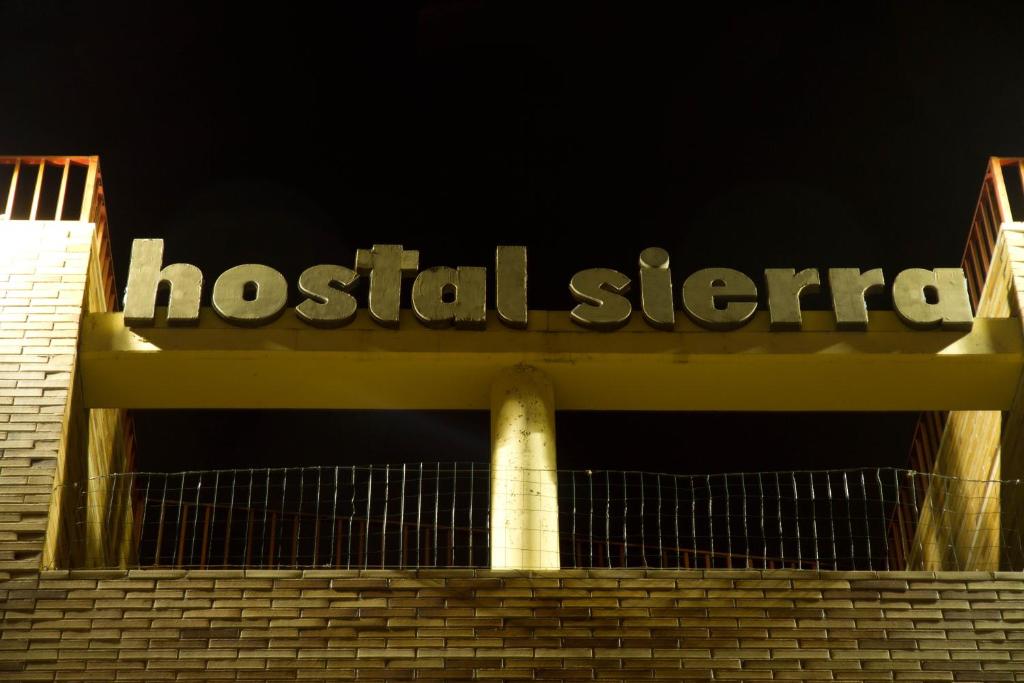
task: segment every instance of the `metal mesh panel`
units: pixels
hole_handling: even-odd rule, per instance
[[[602,567],[706,568],[727,567],[869,570],[923,569],[927,570],[1016,569],[1024,556],[1019,530],[1000,514],[1000,502],[1023,493],[1020,481],[974,481],[888,468],[690,475],[602,470],[558,471],[558,496],[561,566],[577,568]],[[487,567],[490,559],[490,473],[486,465],[415,463],[410,464],[119,474],[65,486],[64,497],[71,507],[73,554],[88,566],[233,567],[278,568]]]
[[[1021,543],[1019,531],[1000,519],[999,495],[1016,495],[1021,482],[979,482],[886,468],[846,470],[681,475],[615,471],[564,471],[559,474],[562,566],[579,567],[727,568],[731,567],[859,570],[1008,568],[1019,562]]]
[[[114,528],[113,516],[127,513],[133,540],[124,560],[131,565],[175,567],[324,567],[347,568],[485,566],[489,558],[487,524],[489,481],[487,469],[476,464],[414,464],[203,471],[172,473],[132,473],[91,480],[88,487],[75,488],[80,527],[97,517],[88,507],[106,504],[104,527]],[[84,544],[90,536],[82,530],[75,536]],[[127,495],[131,502],[130,513],[123,504]]]

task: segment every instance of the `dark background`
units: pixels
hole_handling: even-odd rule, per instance
[[[9,1],[0,5],[0,154],[101,154],[119,284],[123,285],[132,238],[164,237],[166,262],[193,262],[212,280],[225,268],[245,262],[267,263],[294,282],[302,268],[323,261],[351,265],[354,249],[393,241],[421,251],[421,265],[491,265],[495,244],[529,246],[531,308],[568,309],[567,279],[580,268],[606,266],[633,274],[642,247],[668,248],[677,281],[696,268],[724,264],[757,276],[764,267],[883,267],[889,279],[901,268],[958,265],[988,155],[1024,155],[1024,85],[1020,3],[767,3],[759,9],[694,10],[690,3],[338,3],[313,15],[302,2],[243,9]],[[559,414],[559,465],[693,472],[905,463],[915,415],[703,414]],[[488,459],[488,421],[483,413],[188,412],[137,413],[141,467],[151,469],[245,465]]]

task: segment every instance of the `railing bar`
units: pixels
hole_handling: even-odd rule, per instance
[[[979,206],[982,220],[979,229],[976,240],[971,240],[978,249],[982,267],[987,270],[987,265],[990,261],[991,251],[999,231],[1000,221],[991,185],[986,183],[983,187],[982,195]],[[984,277],[985,271],[980,274]]]
[[[352,563],[352,550],[353,524],[356,514],[356,468],[352,465],[351,472],[351,486],[352,490],[351,501],[351,508],[349,520],[347,539],[346,564],[346,568],[350,570]]]
[[[1012,221],[1012,214],[1004,179],[1003,176],[1001,163],[998,158],[994,157],[990,159],[990,165],[999,213],[1000,223],[1005,222]]]
[[[487,502],[485,506],[485,560],[488,564],[490,561],[490,497],[491,493],[489,471],[485,471],[485,494]]]
[[[246,566],[252,566],[251,558],[253,547],[253,540],[255,516],[252,505],[253,487],[255,476],[255,469],[248,469],[249,478],[246,527],[243,550],[245,554]]]
[[[409,529],[403,525],[400,527],[401,535],[401,540],[400,557],[404,558],[408,551],[409,539]],[[401,561],[399,567],[405,567],[404,561]],[[416,566],[415,562],[412,566]]]
[[[203,536],[201,544],[200,559],[199,565],[201,569],[205,569],[207,556],[208,546],[207,544],[210,538],[211,511],[211,507],[207,505],[208,506],[204,506],[205,512],[203,530]],[[197,518],[198,516],[198,508],[197,510]]]
[[[339,466],[335,464],[334,471],[334,490],[331,523],[331,543],[328,558],[328,566],[337,566],[338,563],[332,564],[336,555],[336,546],[339,551],[341,547],[337,545],[337,536],[340,531],[338,525],[337,512],[339,484]]]
[[[586,470],[588,489],[588,561],[587,568],[594,568],[594,502],[593,479],[592,471]]]
[[[723,486],[725,506],[726,538],[727,536],[727,567],[731,567],[732,564],[731,559],[733,555],[733,546],[731,530],[732,523],[731,514],[731,506],[730,504],[731,494],[729,486],[729,477],[728,473],[723,473]]]
[[[968,235],[968,247],[973,243],[991,240],[991,225],[998,222],[991,185],[991,179],[987,176],[983,182],[978,199],[973,220],[972,231]],[[995,231],[998,232],[998,224]]]
[[[690,485],[691,499],[691,531],[693,546],[693,552],[694,562],[696,563],[698,548],[696,528],[696,518],[697,514],[696,509],[696,500],[695,479],[692,475],[688,477]]]
[[[826,484],[826,488],[829,512],[829,521],[831,545],[832,549],[833,569],[838,571],[838,553],[835,529],[835,512],[831,482],[831,472],[825,472]]]
[[[188,512],[188,504],[183,504],[185,521],[180,525],[178,530],[179,536],[176,552],[176,557],[175,566],[180,567],[184,564],[184,549],[186,533]]]
[[[455,562],[454,548],[455,546],[455,535],[456,531],[454,527],[452,527],[447,535],[449,547],[450,561],[449,567],[454,566]]]
[[[866,532],[866,538],[868,562],[870,570],[874,570],[873,563],[873,554],[871,544],[868,504],[867,500],[868,496],[867,492],[865,478],[862,470],[860,476],[862,488],[864,513],[864,520]]]
[[[370,530],[369,525],[371,517],[372,488],[373,482],[373,464],[368,467],[367,495],[366,508],[365,531],[363,541],[364,548],[363,552],[364,554],[362,559],[363,569],[367,569],[369,561],[369,546]]]
[[[745,474],[741,472],[740,479],[742,502],[742,516],[744,535],[744,540],[745,568],[750,568],[750,544],[748,518],[747,493],[745,478]]]
[[[274,567],[274,556],[277,528],[277,512],[275,511],[270,513],[271,519],[271,523],[269,545],[269,555],[267,559],[267,566]]]
[[[225,531],[224,552],[223,557],[222,566],[227,566],[229,562],[229,557],[230,543],[233,520],[234,505],[237,483],[237,472],[232,472],[231,496],[229,506]],[[248,539],[245,538],[246,544]]]
[[[321,527],[321,519],[317,513],[315,520],[313,520],[313,552],[312,559],[307,566],[315,567],[322,566],[319,563],[319,537],[321,537],[321,530],[318,529]],[[318,502],[317,500],[317,507],[319,507]]]
[[[760,527],[762,538],[762,548],[763,568],[767,570],[767,537],[765,525],[765,521],[766,513],[765,514],[763,479],[762,474],[758,472],[758,484],[760,504]]]
[[[213,504],[212,506],[213,514],[212,522],[215,526],[216,520],[216,513],[219,490],[219,482],[221,471],[217,470],[215,476]],[[203,563],[205,566],[205,559],[207,556],[212,557],[212,541],[213,535],[211,534],[208,538],[204,536],[203,547]],[[207,545],[207,541],[209,541],[209,546]]]
[[[15,162],[10,182],[6,206],[4,215],[5,219],[10,220],[13,218],[14,206],[17,185],[20,173],[21,160],[19,157]]]
[[[323,467],[317,467],[317,486],[315,512],[314,535],[314,542],[310,566],[314,567],[318,566],[320,538],[320,513],[322,489],[322,479]]]
[[[980,303],[984,288],[985,276],[985,268],[983,264],[983,258],[978,256],[980,248],[976,242],[968,245],[966,257],[967,256],[970,262],[965,270],[972,293],[972,304],[976,312]]]
[[[402,534],[400,549],[399,564],[400,567],[405,567],[405,557],[406,551],[407,531],[405,527],[404,519],[406,488],[406,465],[404,462],[402,466],[401,491],[400,512],[399,528]]]
[[[713,519],[713,499],[714,497],[711,485],[711,480],[710,475],[706,475],[706,486],[708,494],[708,508],[709,542],[710,552],[714,554],[714,542]]]
[[[417,501],[416,528],[416,543],[417,563],[422,562],[421,523],[422,505],[423,474],[424,468],[422,461],[419,466]]]
[[[1017,161],[1018,174],[1020,178],[1021,187],[1024,191],[1024,159]],[[1010,216],[1011,220],[1014,217]]]
[[[572,561],[573,567],[579,567],[579,563],[577,555],[577,545],[576,541],[577,535],[576,517],[577,511],[576,480],[577,471],[572,471],[571,476],[571,533],[570,538],[572,539],[571,543]]]
[[[39,199],[41,193],[42,183],[46,165],[45,161],[40,162],[34,189],[29,218],[30,221],[35,221],[37,215]]]
[[[146,473],[146,488],[143,497],[142,514],[138,526],[138,532],[136,535],[138,538],[137,544],[136,561],[140,566],[142,563],[142,555],[141,551],[142,545],[141,540],[144,536],[145,532],[145,523],[148,511],[150,488],[152,481],[152,475]]]
[[[264,481],[265,497],[263,512],[263,516],[260,546],[260,555],[261,567],[266,567],[270,564],[266,561],[268,557],[265,553],[266,548],[269,505],[270,479],[271,473],[267,467]]]
[[[910,480],[910,486],[912,502],[913,516],[914,534],[918,541],[919,553],[919,559],[922,569],[924,566],[924,555],[923,542],[918,534],[920,519],[920,514],[917,502],[917,490],[916,473],[908,472],[907,475]],[[914,569],[914,567],[908,567],[908,569]]]
[[[386,533],[389,502],[390,474],[390,465],[386,463],[385,468],[384,503],[381,530],[381,568],[384,568],[386,557]]]
[[[105,565],[109,560],[109,552],[108,543],[112,540],[109,531],[111,528],[111,517],[116,495],[117,484],[119,480],[117,474],[108,475],[109,484],[106,519],[102,535],[101,534],[102,541],[100,549],[102,556],[99,561]],[[105,489],[108,482],[97,483]]]
[[[299,498],[297,510],[294,517],[295,521],[295,525],[293,535],[293,540],[292,566],[296,566],[298,547],[300,541],[301,527],[299,521],[304,505],[305,479],[305,474],[306,470],[303,468],[298,470],[299,480]]]
[[[665,565],[663,552],[662,531],[662,501],[661,478],[661,473],[656,476],[657,494],[657,529],[658,541],[659,567],[664,569]]]
[[[847,518],[848,534],[850,541],[850,557],[851,565],[856,566],[855,538],[852,525],[852,503],[849,489],[848,476],[846,472],[843,472],[843,482],[844,494],[847,511]]]
[[[127,531],[131,536],[131,545],[124,556],[124,566],[142,567],[142,556],[144,521],[147,512],[148,496],[144,498],[140,497],[139,492],[140,485],[136,480],[136,473],[133,473],[129,498],[132,509],[130,527]],[[149,478],[147,474],[146,478],[148,487]],[[128,552],[133,553],[128,556]]]
[[[607,564],[608,568],[612,568],[611,553],[611,538],[610,534],[611,506],[610,472],[605,471],[606,517],[605,549],[607,557]]]
[[[435,482],[434,511],[433,546],[433,566],[437,567],[438,555],[438,532],[439,510],[440,505],[439,500],[439,496],[440,490],[439,486],[440,478],[440,462],[436,464]]]
[[[623,497],[622,535],[623,543],[620,554],[622,562],[622,567],[628,566],[628,536],[627,531],[628,509],[628,492],[627,473],[622,471]]]
[[[983,292],[985,280],[991,259],[990,255],[984,245],[985,239],[979,239],[968,245],[968,249],[972,266],[968,270],[968,274],[976,286],[979,298]]]
[[[640,519],[641,541],[641,563],[643,567],[647,567],[646,548],[645,525],[645,476],[642,472],[638,477],[640,482]]]
[[[777,499],[777,513],[779,540],[780,558],[783,562],[785,559],[785,547],[784,543],[785,537],[784,532],[782,510],[782,502],[781,483],[779,473],[775,471],[774,475],[776,485]]]
[[[254,533],[255,517],[254,511],[251,507],[247,510],[246,527],[246,535],[244,548],[245,556],[245,566],[252,567],[252,554],[254,547],[252,539]]]
[[[164,532],[165,518],[165,509],[168,486],[168,475],[164,474],[164,486],[161,501],[160,512],[154,558],[155,558],[154,566],[160,567],[160,558],[162,542]]]
[[[1001,229],[1002,219],[996,214],[995,200],[991,193],[987,191],[986,196],[987,211],[983,211],[986,218],[982,226],[984,230],[984,234],[979,241],[983,243],[986,248],[985,253],[993,256]]]
[[[176,531],[183,532],[182,511],[184,504],[185,473],[182,473],[179,494],[178,521]],[[175,548],[175,556],[172,558],[175,562],[176,566],[180,566],[181,562],[181,558],[178,554],[177,545]]]
[[[910,558],[913,551],[912,546],[913,538],[911,534],[913,533],[912,528],[913,523],[905,509],[905,503],[901,502],[900,495],[901,484],[899,478],[899,472],[893,469],[892,473],[896,496],[896,509],[900,511],[901,529],[901,545],[903,549],[903,563],[899,570],[905,570],[909,569]]]
[[[679,524],[679,503],[678,476],[673,476],[674,504],[674,525],[676,553],[676,567],[679,568],[681,563],[681,546]]]
[[[54,220],[58,221],[63,220],[63,209],[65,201],[68,177],[69,177],[70,159],[65,159],[63,166],[61,181],[58,194],[58,198]]]
[[[356,566],[362,564],[365,568],[368,561],[368,548],[369,536],[369,519],[360,520],[358,526],[360,537],[356,542],[358,554],[356,560]]]
[[[285,469],[282,474],[281,497],[280,520],[279,524],[283,526],[285,523],[285,519],[287,492],[288,469]],[[284,543],[282,539],[277,548],[277,555],[276,566],[280,567],[282,563],[282,558]],[[271,558],[273,561],[273,552]],[[284,531],[282,527],[282,533]]]
[[[333,568],[340,568],[341,564],[341,554],[342,550],[340,542],[335,542],[336,538],[342,534],[343,518],[337,518],[332,521],[332,530]]]
[[[294,567],[298,566],[298,543],[300,527],[300,518],[298,514],[293,514],[293,521],[292,545],[291,562],[290,566]]]
[[[80,222],[89,222],[91,215],[91,211],[95,193],[98,169],[98,157],[89,157],[88,167],[85,185],[83,192],[83,197],[80,215]]]
[[[791,473],[791,479],[793,492],[795,513],[794,517],[796,537],[797,547],[797,560],[802,563],[803,558],[801,533],[800,526],[800,512],[798,488],[796,473]]]
[[[885,510],[884,490],[880,474],[880,470],[876,469],[875,471],[878,489],[879,489],[879,504],[881,513],[880,520],[880,524],[882,527],[882,534],[885,556],[884,564],[886,572],[890,570],[888,532],[885,526],[886,515]]]
[[[474,464],[471,461],[470,465],[469,484],[470,488],[469,495],[468,524],[469,533],[468,538],[468,562],[467,566],[473,566],[473,542],[474,538],[473,511],[475,480]],[[574,501],[574,511],[575,509],[575,499]],[[574,517],[574,525],[575,523],[575,515]],[[575,485],[575,478],[573,480]]]
[[[812,518],[812,532],[814,547],[814,554],[816,567],[820,562],[819,545],[816,508],[815,504],[816,500],[813,477],[813,473],[808,473],[809,484],[810,488],[810,494]]]
[[[450,562],[449,566],[455,566],[455,538],[456,524],[455,526],[456,504],[457,472],[457,463],[453,463],[452,476],[452,498],[451,521],[451,530],[449,535],[450,539]]]
[[[954,571],[962,571],[965,567],[961,567],[958,559],[955,539],[953,529],[950,528],[948,534],[949,541],[948,545],[953,559],[953,567],[950,568]],[[947,506],[949,503],[949,493],[950,477],[943,477],[944,486],[943,505],[940,512],[944,513],[952,511]],[[932,514],[935,519],[946,519],[946,514],[936,515]],[[945,558],[943,558],[943,564],[945,564]],[[941,570],[946,567],[940,567]]]

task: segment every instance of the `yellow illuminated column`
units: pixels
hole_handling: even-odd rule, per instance
[[[504,371],[495,378],[491,391],[491,566],[495,569],[558,569],[560,564],[559,550],[554,398],[552,384],[547,376],[533,367],[520,365]]]

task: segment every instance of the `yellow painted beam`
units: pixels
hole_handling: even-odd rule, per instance
[[[552,378],[558,410],[880,410],[1007,410],[1011,405],[1024,362],[1024,342],[1019,319],[976,319],[972,333],[910,330],[888,312],[872,312],[868,332],[837,332],[830,312],[805,312],[803,332],[769,332],[767,313],[759,313],[747,327],[731,332],[709,332],[681,319],[675,332],[656,331],[635,315],[627,327],[608,333],[585,330],[570,322],[567,311],[531,311],[527,330],[506,329],[490,315],[485,331],[426,329],[405,310],[398,330],[376,326],[362,310],[352,325],[336,330],[315,329],[297,320],[291,310],[273,324],[252,329],[231,326],[204,308],[198,328],[125,328],[120,314],[90,314],[84,317],[80,351],[85,401],[89,407],[182,408],[489,409],[491,381],[500,370],[523,362],[535,366]]]

